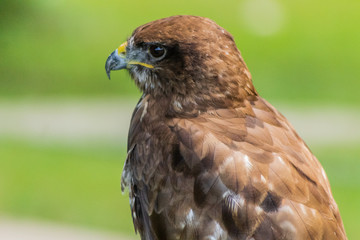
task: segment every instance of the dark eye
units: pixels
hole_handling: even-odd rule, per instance
[[[162,59],[166,54],[166,50],[165,47],[157,45],[150,45],[149,48],[149,52],[151,56],[158,60]]]

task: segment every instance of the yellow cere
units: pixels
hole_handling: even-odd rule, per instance
[[[125,53],[126,53],[126,50],[127,42],[122,43],[120,46],[119,46],[117,50],[118,50],[118,54]]]
[[[154,66],[152,65],[141,62],[135,61],[130,61],[129,60],[128,65],[141,65],[147,68],[154,68]],[[117,50],[118,50],[118,54],[120,55],[121,54],[126,54],[126,48],[128,43],[126,42],[125,42],[119,46]]]

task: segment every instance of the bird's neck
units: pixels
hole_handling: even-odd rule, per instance
[[[241,89],[240,93],[234,96],[230,95],[227,95],[223,93],[219,94],[202,94],[202,93],[187,95],[174,95],[170,97],[162,99],[160,98],[155,101],[167,102],[163,106],[166,110],[166,115],[172,117],[195,117],[205,112],[217,109],[224,109],[237,108],[243,106],[245,101],[254,101],[259,97],[254,89]]]

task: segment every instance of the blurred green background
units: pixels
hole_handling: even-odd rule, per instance
[[[112,81],[107,80],[104,68],[106,57],[130,35],[136,27],[149,21],[172,15],[187,14],[209,17],[232,33],[252,74],[254,83],[259,93],[271,102],[302,108],[310,107],[314,105],[332,107],[335,113],[340,109],[346,109],[350,112],[360,108],[360,30],[360,0],[328,1],[245,0],[231,1],[195,0],[173,1],[156,0],[122,1],[108,0],[104,1],[36,0],[1,0],[0,7],[0,103],[8,106],[42,102],[82,102],[84,107],[89,102],[119,99],[133,107],[140,94],[126,73],[121,71],[112,73]],[[127,196],[120,193],[120,175],[126,154],[125,135],[118,142],[111,139],[94,137],[75,141],[27,136],[8,133],[0,135],[0,215],[42,219],[99,229],[105,229],[131,235],[133,231]],[[360,208],[359,140],[342,142],[319,143],[310,146],[324,166],[330,179],[334,195],[340,208],[349,239],[360,238],[359,220]],[[31,105],[22,111],[33,111]],[[5,116],[0,116],[0,128]]]

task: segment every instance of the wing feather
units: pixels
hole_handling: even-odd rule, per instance
[[[322,239],[326,236],[333,240],[335,235],[328,235],[332,232],[345,239],[341,221],[336,220],[334,216],[338,214],[336,204],[332,197],[327,179],[324,175],[321,165],[284,117],[263,99],[259,98],[255,101],[246,103],[241,107],[233,109],[219,109],[201,114],[199,117],[188,119],[172,119],[169,124],[180,142],[180,153],[184,158],[187,166],[193,174],[195,179],[194,186],[194,197],[199,208],[209,205],[214,207],[212,215],[218,217],[218,221],[223,223],[231,236],[238,238],[252,234],[259,237],[261,231],[280,239],[290,236],[301,236],[305,239]],[[316,225],[323,225],[328,230],[321,233],[314,234]],[[271,232],[265,231],[265,226],[270,226]]]

